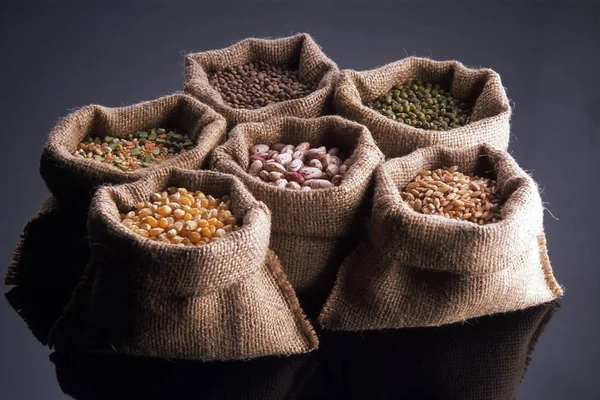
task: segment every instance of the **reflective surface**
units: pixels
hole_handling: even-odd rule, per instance
[[[513,399],[530,363],[534,348],[544,329],[559,308],[555,302],[517,312],[485,317],[442,327],[353,333],[347,332],[320,332],[321,348],[310,354],[285,357],[270,357],[245,361],[213,362],[147,359],[108,354],[74,354],[55,352],[50,355],[61,390],[76,399],[106,399],[120,397],[152,399],[177,398],[197,393],[201,398],[228,399],[304,399],[359,398],[380,399],[403,398],[433,399],[444,398],[479,399]],[[41,302],[39,291],[15,287],[7,295],[8,300],[26,322],[38,340],[44,343],[53,318],[58,316],[69,291],[70,287],[56,287],[52,293],[45,293]]]

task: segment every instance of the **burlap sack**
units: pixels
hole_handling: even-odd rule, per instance
[[[506,150],[509,142],[509,123],[511,111],[499,74],[490,69],[470,69],[456,61],[435,61],[425,58],[409,57],[373,70],[359,72],[351,70],[345,70],[340,73],[334,96],[334,109],[338,114],[367,126],[381,150],[389,158],[404,156],[416,149],[436,145],[441,145],[454,148],[471,146],[484,143]],[[447,131],[425,130],[395,121],[364,105],[366,101],[371,101],[385,94],[396,84],[409,81],[415,79],[436,83],[444,82],[450,85],[452,96],[471,102],[474,106],[468,125]]]
[[[270,215],[265,205],[256,201],[236,178],[211,171],[187,171],[175,168],[159,170],[138,182],[98,189],[91,208],[88,224],[92,256],[81,281],[63,315],[50,332],[50,343],[60,350],[105,351],[139,356],[192,359],[243,359],[269,355],[302,353],[315,349],[318,343],[310,325],[305,319],[292,289],[285,279],[276,256],[269,252]],[[199,248],[180,247],[153,241],[135,234],[121,224],[119,212],[132,209],[133,205],[170,186],[186,187],[190,190],[201,190],[216,197],[230,195],[232,199],[232,212],[242,224],[242,230],[231,233],[218,241]]]
[[[458,323],[441,327],[362,332],[325,332],[320,336],[321,348],[327,367],[323,378],[337,398],[402,399],[515,400],[520,383],[530,362],[537,341],[559,307],[553,302],[519,311],[472,319],[465,323]]]
[[[547,253],[543,224],[543,208],[537,186],[531,177],[521,169],[509,154],[486,145],[480,145],[473,149],[454,149],[439,147],[420,149],[405,157],[388,161],[377,169],[374,203],[370,225],[370,239],[349,256],[341,268],[332,293],[320,316],[320,323],[325,327],[336,330],[362,330],[442,325],[478,316],[521,309],[549,301],[562,295],[562,290],[554,278]],[[505,201],[501,212],[503,221],[482,226],[468,222],[415,212],[400,196],[400,192],[420,171],[455,165],[464,173],[492,177],[497,180],[497,192]]]
[[[157,169],[172,167],[199,169],[212,149],[224,139],[226,132],[226,121],[212,109],[186,94],[178,93],[154,100],[125,107],[112,108],[95,105],[86,106],[66,116],[51,132],[43,151],[40,163],[40,173],[54,197],[45,203],[40,214],[27,223],[5,279],[6,284],[26,284],[70,281],[78,281],[89,255],[85,234],[85,223],[91,198],[96,187],[103,184],[115,184],[136,181]],[[77,146],[87,135],[120,137],[136,131],[153,127],[163,127],[173,129],[191,136],[196,145],[188,151],[150,167],[126,172],[108,164],[73,156]]]
[[[297,293],[305,309],[309,315],[314,307],[321,307],[332,286],[337,269],[344,258],[353,248],[352,244],[359,234],[353,231],[364,224],[363,218],[368,210],[365,206],[372,174],[382,157],[367,129],[363,126],[336,116],[330,116],[314,119],[304,119],[288,117],[257,123],[240,124],[231,131],[229,140],[214,150],[211,162],[211,168],[238,176],[257,199],[266,203],[272,215],[271,249],[279,256],[285,273]],[[306,192],[278,188],[256,179],[246,172],[249,165],[249,148],[256,143],[274,144],[278,142],[297,145],[302,142],[308,142],[313,146],[339,147],[346,154],[351,154],[352,164],[345,176],[343,183],[337,187]]]
[[[27,222],[21,234],[19,242],[14,250],[4,281],[6,285],[17,285],[38,286],[74,282],[81,273],[89,257],[89,249],[85,235],[85,227],[86,215],[82,213],[73,213],[67,208],[61,206],[54,196],[49,196],[44,202],[39,212]]]
[[[305,118],[317,117],[329,112],[331,99],[333,94],[334,82],[338,74],[338,69],[335,63],[326,56],[309,34],[298,34],[294,36],[278,39],[262,39],[252,38],[243,40],[227,48],[212,51],[189,54],[185,57],[185,91],[209,105],[226,118],[230,127],[243,122],[258,122],[280,116],[295,116]],[[207,74],[234,65],[245,64],[256,61],[262,61],[276,65],[286,65],[298,68],[300,81],[309,84],[318,84],[317,90],[304,98],[275,103],[259,109],[252,110],[231,108],[209,82]]]

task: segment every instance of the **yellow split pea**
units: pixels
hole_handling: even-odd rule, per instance
[[[153,240],[181,246],[201,246],[215,241],[229,233],[241,229],[230,210],[231,201],[228,195],[218,198],[205,194],[200,191],[190,192],[184,188],[170,187],[166,191],[152,194],[150,201],[140,203],[135,205],[135,210],[121,215],[121,222],[135,233]]]

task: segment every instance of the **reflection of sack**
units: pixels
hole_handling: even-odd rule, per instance
[[[281,260],[284,271],[301,300],[308,299],[315,302],[317,308],[321,307],[332,286],[336,271],[343,259],[352,248],[351,244],[355,239],[351,233],[357,223],[362,223],[366,210],[363,203],[367,196],[372,173],[382,157],[367,129],[360,125],[335,116],[313,119],[283,118],[261,123],[240,124],[230,132],[230,139],[213,152],[211,164],[214,169],[237,176],[257,199],[266,203],[271,211],[273,219],[272,226],[271,247]],[[302,142],[308,142],[313,146],[339,147],[344,154],[351,155],[352,163],[340,186],[328,189],[319,189],[306,192],[278,188],[256,179],[246,172],[249,164],[248,150],[252,145],[261,143],[271,144],[279,142],[297,145]]]
[[[13,256],[5,277],[5,285],[33,285],[40,286],[58,283],[76,283],[76,282],[89,258],[89,249],[85,234],[85,214],[69,212],[67,208],[61,206],[54,196],[49,196],[44,202],[40,211],[26,223],[17,246],[13,252]]]
[[[521,309],[552,300],[563,294],[555,279],[548,259],[543,226],[543,208],[536,184],[507,153],[482,144],[475,149],[454,149],[434,147],[417,150],[406,157],[390,160],[377,169],[370,241],[362,244],[342,265],[333,291],[320,316],[321,325],[331,329],[362,330],[441,325],[483,315]],[[497,192],[505,201],[502,210],[502,221],[482,226],[469,222],[415,212],[400,196],[400,191],[421,171],[454,165],[465,174],[492,177],[497,180]]]
[[[416,328],[396,330],[361,332],[324,332],[321,336],[321,346],[319,353],[324,354],[326,369],[324,378],[330,390],[338,398],[399,399],[423,399],[512,400],[516,398],[518,387],[530,362],[536,343],[559,306],[553,302],[523,310],[472,319],[465,323],[460,323],[433,328]]]
[[[484,143],[506,150],[509,142],[509,123],[511,112],[507,97],[498,74],[489,69],[470,69],[456,61],[433,61],[425,58],[409,57],[373,70],[359,72],[351,70],[345,70],[341,72],[334,99],[334,107],[336,112],[345,117],[365,125],[371,132],[376,142],[386,157],[393,158],[403,156],[418,148],[439,145],[450,147],[468,147]],[[436,83],[448,83],[455,98],[475,103],[468,125],[447,131],[436,131],[420,129],[391,119],[364,105],[365,101],[372,101],[388,92],[394,85],[416,79]]]
[[[80,400],[100,400],[121,398],[150,400],[155,399],[181,399],[190,398],[193,393],[193,398],[215,400],[287,400],[294,397],[296,387],[305,370],[314,360],[316,354],[298,355],[287,357],[267,357],[251,360],[219,362],[207,362],[183,360],[165,360],[130,357],[120,355],[76,354],[56,352],[49,357],[56,367],[56,373],[61,390],[66,394]]]
[[[317,340],[280,268],[279,260],[268,250],[270,231],[270,214],[264,204],[257,202],[235,177],[210,171],[192,171],[162,169],[137,182],[98,189],[90,212],[88,227],[92,249],[91,260],[64,314],[50,333],[50,342],[58,348],[88,351],[114,351],[125,354],[155,357],[197,359],[242,359],[269,355],[303,353],[316,348]],[[169,186],[185,187],[191,190],[200,190],[216,197],[231,196],[233,214],[242,224],[242,229],[231,233],[217,241],[201,247],[184,247],[161,243],[135,234],[121,224],[119,212],[131,209],[138,203]]]
[[[96,187],[105,184],[116,184],[135,181],[158,169],[173,167],[199,169],[210,152],[225,137],[226,125],[224,119],[211,109],[190,96],[180,93],[121,108],[110,108],[97,105],[86,106],[66,116],[50,134],[43,151],[40,163],[40,173],[54,197],[45,202],[40,214],[27,223],[9,268],[5,283],[10,284],[25,284],[57,282],[75,282],[80,278],[89,256],[89,250],[86,242],[85,223],[91,198]],[[79,143],[88,135],[121,137],[136,131],[153,127],[165,127],[189,135],[195,142],[195,146],[179,155],[147,168],[126,172],[108,164],[74,156]]]
[[[245,122],[258,122],[280,116],[293,116],[305,118],[319,117],[327,112],[338,71],[336,64],[327,57],[308,34],[299,34],[291,37],[272,40],[251,38],[243,40],[225,49],[196,53],[187,55],[185,61],[185,91],[209,105],[226,118],[230,126]],[[256,62],[262,61],[275,65],[286,65],[298,68],[300,81],[307,84],[317,84],[317,90],[303,98],[276,103],[255,110],[239,109],[228,106],[219,93],[209,83],[208,74],[226,67]]]

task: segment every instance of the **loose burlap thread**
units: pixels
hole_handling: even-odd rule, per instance
[[[261,123],[247,123],[238,125],[231,131],[229,140],[212,153],[211,168],[237,176],[257,199],[266,203],[272,214],[271,248],[281,259],[283,269],[308,313],[312,313],[313,308],[321,307],[332,286],[337,269],[359,236],[359,231],[368,210],[365,203],[368,198],[372,173],[384,157],[377,148],[368,130],[363,126],[336,116],[329,116],[313,119],[303,119],[292,117],[281,118]],[[336,146],[351,158],[351,165],[341,185],[328,189],[317,189],[307,192],[279,188],[258,180],[247,173],[250,147],[257,143],[273,144],[278,142],[297,145],[302,142],[309,142],[312,147],[325,145],[328,149]]]
[[[543,224],[543,207],[536,183],[507,153],[487,145],[480,145],[473,149],[456,149],[433,147],[418,150],[405,157],[391,160],[378,167],[369,241],[362,243],[341,267],[333,290],[320,316],[321,325],[332,330],[365,330],[443,325],[483,315],[522,309],[552,300],[562,295],[562,290],[554,278],[547,253]],[[456,165],[463,173],[496,178],[497,191],[504,200],[502,221],[482,226],[469,222],[415,212],[400,196],[400,191],[421,171]]]
[[[188,54],[185,59],[185,91],[209,105],[226,118],[230,127],[243,122],[259,122],[282,116],[291,116],[310,118],[322,116],[329,111],[333,93],[334,83],[339,71],[335,63],[325,55],[310,35],[304,33],[280,39],[262,39],[254,38],[246,39],[224,49]],[[259,61],[263,61],[273,65],[285,65],[298,68],[300,82],[317,85],[317,89],[309,95],[302,98],[275,103],[255,110],[233,108],[227,104],[217,90],[212,87],[208,79],[208,74],[226,67],[246,64]]]
[[[276,256],[269,252],[270,214],[265,205],[257,201],[235,177],[211,171],[189,171],[175,168],[159,170],[137,182],[98,189],[89,214],[88,228],[92,250],[91,260],[63,315],[50,332],[50,343],[61,350],[118,352],[129,355],[154,357],[210,360],[242,359],[273,355],[303,353],[316,349],[318,341],[310,325],[304,316],[292,289],[285,279]],[[170,186],[185,187],[191,190],[200,190],[216,197],[231,196],[233,214],[242,224],[242,229],[202,247],[183,247],[157,242],[133,233],[120,222],[120,213],[129,210],[152,194]]]
[[[226,132],[226,121],[213,110],[187,94],[177,93],[165,97],[124,107],[113,108],[96,105],[89,105],[75,111],[64,118],[51,132],[45,145],[40,162],[40,173],[52,194],[52,199],[46,202],[40,214],[32,218],[26,225],[5,278],[5,284],[20,284],[47,283],[53,281],[63,281],[76,282],[80,277],[89,255],[85,238],[85,224],[92,195],[97,187],[104,184],[117,184],[135,181],[158,169],[173,167],[196,169],[201,167],[213,148],[224,139]],[[165,127],[189,135],[195,143],[194,148],[149,167],[125,172],[114,166],[91,159],[77,157],[73,155],[81,142],[87,135],[121,137],[139,130],[146,130],[155,127]],[[57,233],[58,228],[64,234],[62,238]]]
[[[409,57],[372,70],[359,72],[352,70],[341,71],[336,87],[334,99],[334,109],[339,115],[367,126],[378,145],[387,158],[401,157],[419,148],[440,145],[455,148],[471,148],[475,145],[486,143],[503,150],[507,149],[509,141],[511,109],[499,75],[491,69],[471,69],[456,61],[435,61],[425,58]],[[386,117],[379,112],[368,107],[364,103],[375,99],[385,94],[396,84],[410,81],[416,78],[426,82],[450,84],[451,96],[472,103],[473,107],[468,124],[446,131],[427,130],[411,126]]]

